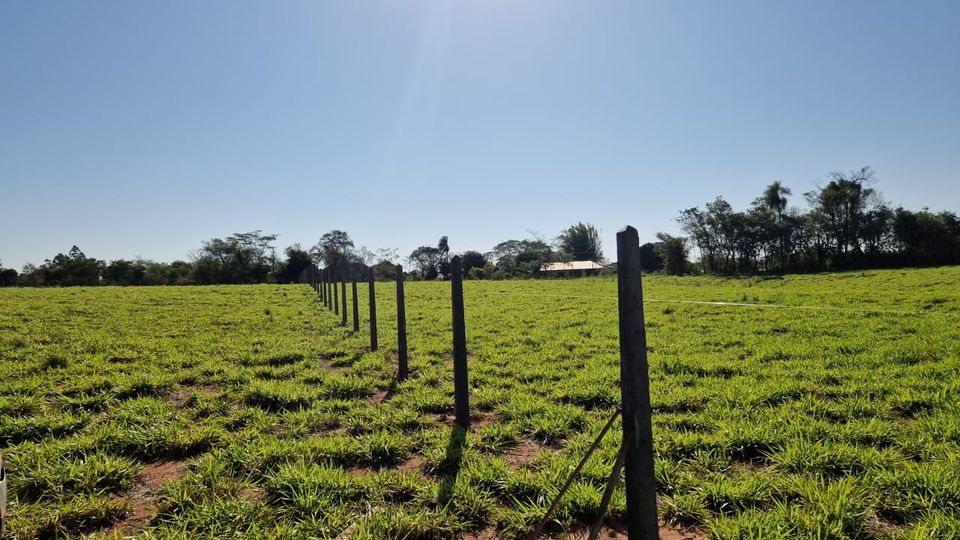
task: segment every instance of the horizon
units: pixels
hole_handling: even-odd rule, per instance
[[[773,5],[753,2],[679,4],[622,2],[588,5],[573,3],[435,1],[412,4],[218,2],[148,6],[111,2],[79,5],[5,4],[0,25],[0,194],[0,265],[17,269],[78,247],[96,259],[184,260],[205,240],[258,229],[278,236],[277,250],[299,242],[306,250],[331,228],[348,231],[357,246],[397,249],[401,257],[446,235],[453,251],[487,251],[502,240],[527,238],[533,230],[551,242],[562,229],[581,220],[599,227],[606,258],[611,258],[616,230],[629,223],[640,231],[641,242],[653,241],[656,231],[679,235],[679,211],[722,197],[742,210],[774,179],[793,189],[790,207],[806,207],[803,195],[834,172],[873,166],[883,199],[909,209],[960,210],[960,102],[955,95],[960,83],[960,5],[948,2]]]

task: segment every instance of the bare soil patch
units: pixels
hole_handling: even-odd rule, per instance
[[[130,504],[132,510],[123,520],[115,524],[107,534],[112,537],[118,538],[132,535],[147,528],[157,509],[157,501],[162,486],[167,482],[183,478],[186,474],[187,462],[183,461],[163,461],[147,464],[138,475],[140,483],[132,489],[125,498]]]

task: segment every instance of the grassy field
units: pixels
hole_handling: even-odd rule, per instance
[[[453,429],[449,283],[407,283],[407,300],[412,379],[393,385],[395,330],[394,287],[382,283],[378,290],[381,352],[369,353],[366,320],[357,336],[342,328],[307,286],[0,289],[0,449],[8,466],[12,493],[6,539],[88,534],[95,536],[320,538],[377,538],[520,537],[531,529],[619,400],[616,285],[610,277],[567,281],[466,282],[465,293],[474,427],[467,436]],[[645,287],[661,515],[674,527],[712,538],[960,538],[960,267],[758,279],[649,277]],[[551,530],[559,535],[592,522],[621,436],[617,425],[562,502]],[[704,305],[674,301],[715,301],[813,306],[830,309]],[[620,490],[613,499],[611,517],[623,517],[624,499]]]

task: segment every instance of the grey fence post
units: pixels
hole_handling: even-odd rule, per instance
[[[360,329],[359,320],[358,294],[356,266],[351,266],[350,274],[351,273],[352,296],[353,318],[353,328],[355,333],[358,333]]]
[[[658,538],[658,522],[649,382],[645,335],[639,242],[637,230],[628,226],[617,232],[617,257],[619,328],[623,436],[623,449],[625,457],[626,510],[624,514],[629,538],[633,540],[652,540]]]
[[[465,429],[469,428],[470,422],[469,396],[467,362],[467,355],[464,310],[461,260],[459,256],[455,256],[451,261],[452,318],[453,322],[453,354],[455,405],[455,417],[457,425]]]
[[[319,269],[318,287],[321,301],[326,305],[326,291],[324,286],[325,276],[325,269]]]
[[[346,326],[348,319],[348,306],[346,282],[347,283],[346,267],[341,270],[341,326]]]
[[[396,287],[397,323],[398,371],[397,379],[401,381],[405,380],[408,376],[408,359],[405,308],[404,277],[403,269],[401,265],[396,265]]]
[[[376,351],[378,347],[377,326],[376,301],[375,292],[375,279],[373,267],[368,267],[366,272],[367,276],[368,286],[369,317],[370,323],[370,347],[371,351]]]

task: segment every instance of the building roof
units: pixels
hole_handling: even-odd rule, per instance
[[[561,262],[551,263],[546,263],[542,265],[540,270],[543,272],[564,271],[589,270],[599,270],[606,267],[593,261],[573,261],[566,263]]]

